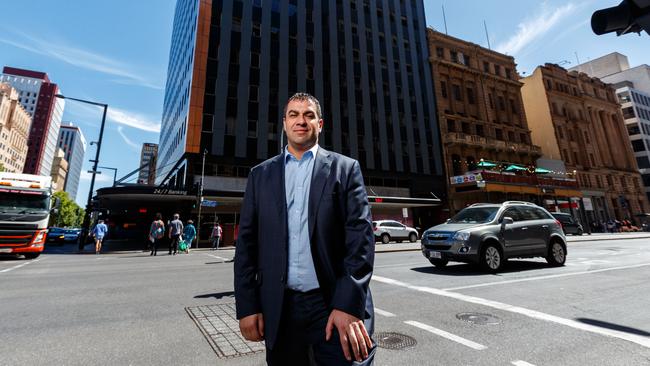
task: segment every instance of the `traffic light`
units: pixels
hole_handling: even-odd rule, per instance
[[[617,6],[599,10],[593,13],[591,20],[591,24],[593,32],[598,35],[614,32],[619,36],[625,34],[633,32],[638,33],[644,31],[650,35],[650,0],[624,0]]]

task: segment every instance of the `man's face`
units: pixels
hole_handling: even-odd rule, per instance
[[[286,115],[284,117],[284,129],[287,135],[289,144],[294,147],[310,148],[318,142],[318,136],[323,125],[323,120],[318,118],[317,112],[315,104],[308,100],[293,100],[288,103]]]

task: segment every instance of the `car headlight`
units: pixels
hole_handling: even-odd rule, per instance
[[[462,232],[456,232],[453,237],[452,239],[458,241],[466,241],[469,239],[470,235],[470,233],[468,232],[464,232],[460,231]]]

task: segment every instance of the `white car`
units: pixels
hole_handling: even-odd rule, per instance
[[[380,241],[385,244],[386,244],[393,240],[399,243],[404,240],[408,240],[413,243],[416,242],[419,236],[418,231],[399,222],[394,220],[379,220],[377,221],[373,221],[373,229],[376,241]]]

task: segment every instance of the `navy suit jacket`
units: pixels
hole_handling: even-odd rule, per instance
[[[353,315],[369,324],[373,323],[374,312],[369,287],[374,261],[374,237],[368,200],[359,164],[356,160],[319,148],[315,159],[308,204],[308,220],[311,251],[320,288],[330,309],[337,309]],[[242,205],[234,266],[234,279],[237,319],[258,313],[263,313],[265,325],[265,340],[268,348],[273,348],[279,328],[287,277],[288,258],[287,217],[284,176],[284,154],[280,154],[253,168],[250,172]]]

